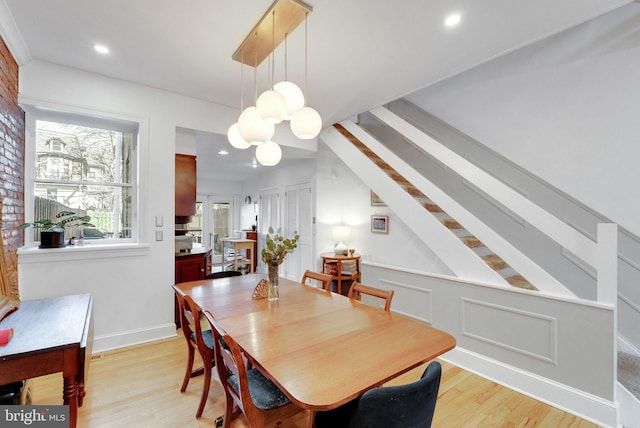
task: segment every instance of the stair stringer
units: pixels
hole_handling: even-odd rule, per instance
[[[367,141],[373,140],[380,150],[370,147],[374,151],[420,190],[427,195],[446,212],[461,223],[468,230],[508,264],[535,286],[540,291],[548,294],[576,298],[574,293],[512,245],[470,213],[388,149],[367,134]],[[412,141],[419,138],[430,139],[430,137],[384,108],[380,107],[370,112],[387,125],[392,127]],[[583,250],[581,256],[590,262],[595,262],[595,253],[596,245],[586,237],[582,237]],[[572,236],[575,240],[575,230],[571,230],[566,224],[552,224],[566,235],[573,232]],[[529,203],[526,207],[530,213],[540,211],[536,206],[532,207],[530,201],[518,202],[522,204]],[[474,174],[473,168],[460,166],[465,171],[461,173]],[[406,135],[406,127],[415,130],[414,134]],[[397,122],[407,126],[398,130]],[[499,202],[509,205],[509,201],[505,199]],[[544,226],[550,226],[549,221],[545,219]],[[448,156],[458,156],[452,153]],[[449,151],[445,147],[442,151]],[[355,135],[360,139],[360,134]],[[360,131],[361,135],[366,132]]]
[[[324,143],[342,159],[363,182],[368,183],[371,187],[406,225],[414,231],[424,244],[433,250],[455,275],[463,279],[478,281],[507,288],[512,288],[505,280],[470,249],[466,246],[420,204],[383,171],[332,126],[323,130],[320,137]],[[348,122],[343,124],[351,128],[358,125]],[[394,207],[402,207],[402,210],[394,210]]]
[[[444,192],[370,135],[356,124],[350,121],[346,121],[341,123],[345,128],[419,190],[426,195],[452,217],[459,221],[462,225],[509,265],[522,275],[540,291],[552,295],[575,298],[575,294],[507,241],[479,220]],[[378,194],[386,201],[386,196]]]

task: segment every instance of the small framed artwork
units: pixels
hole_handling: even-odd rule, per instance
[[[385,215],[371,215],[371,232],[376,233],[388,234],[389,228],[389,216]]]
[[[371,206],[386,206],[386,204],[384,202],[375,192],[371,191]]]

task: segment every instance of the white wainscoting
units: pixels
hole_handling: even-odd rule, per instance
[[[456,348],[443,355],[442,359],[537,399],[601,425],[614,427],[618,425],[617,405],[615,401],[616,377],[615,311],[613,307],[592,301],[554,296],[546,296],[539,292],[501,287],[363,261],[361,267],[364,284],[395,291],[391,310],[426,322],[453,335],[457,342]]]

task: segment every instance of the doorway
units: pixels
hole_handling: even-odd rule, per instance
[[[223,248],[221,239],[232,236],[234,212],[233,196],[198,195],[196,205],[196,215],[192,216],[189,226],[190,233],[194,234],[194,243],[212,249],[212,264],[221,264],[221,257]]]

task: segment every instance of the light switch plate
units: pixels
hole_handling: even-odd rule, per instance
[[[155,219],[155,226],[158,227],[162,227],[163,225],[163,216],[156,216]]]
[[[161,230],[157,230],[155,233],[155,237],[156,241],[162,241],[163,239],[163,231]]]

